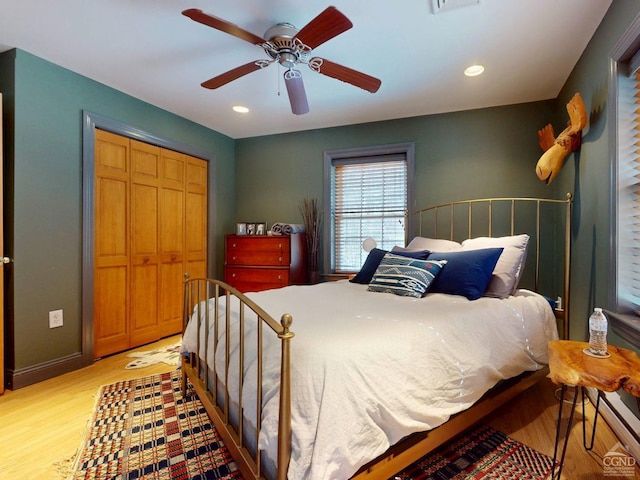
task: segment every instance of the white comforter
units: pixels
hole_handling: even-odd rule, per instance
[[[291,351],[292,413],[292,454],[288,479],[347,479],[366,463],[408,434],[431,429],[444,423],[452,415],[468,408],[501,379],[508,378],[529,370],[537,370],[547,363],[547,341],[558,337],[554,315],[547,301],[533,292],[522,290],[507,299],[482,298],[472,302],[461,296],[433,294],[417,299],[367,291],[367,286],[341,281],[309,286],[293,286],[248,295],[277,320],[284,312],[293,315]],[[271,460],[276,458],[277,445],[279,344],[265,333],[265,354],[262,427],[259,443]],[[196,351],[195,327],[190,324],[183,338],[183,351]],[[243,393],[244,405],[255,398],[255,380],[246,383]],[[255,378],[255,363],[245,365],[246,378]],[[229,379],[229,391],[238,392],[236,374]],[[255,333],[247,326],[249,337]],[[209,365],[213,363],[210,349]]]

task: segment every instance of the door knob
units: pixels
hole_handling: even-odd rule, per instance
[[[13,259],[9,257],[5,256],[3,257],[2,258],[2,263],[5,264],[12,263],[13,261]]]

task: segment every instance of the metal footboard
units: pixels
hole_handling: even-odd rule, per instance
[[[261,479],[266,477],[258,444],[262,415],[263,335],[275,335],[280,339],[281,345],[277,470],[277,478],[285,480],[291,455],[290,368],[290,341],[294,335],[289,329],[292,324],[292,316],[284,314],[279,323],[254,302],[234,288],[218,280],[201,278],[192,279],[185,275],[184,292],[184,310],[183,333],[189,321],[197,322],[197,341],[197,349],[182,359],[182,390],[184,395],[190,382],[219,432],[245,479]],[[255,385],[246,385],[244,364],[246,360],[245,329],[245,312],[254,312],[259,323],[256,327],[257,376]],[[234,397],[228,390],[230,369],[232,298],[238,299],[239,342],[238,347],[238,380],[239,390]],[[247,409],[255,409],[256,421],[255,438],[245,438],[243,412]],[[243,405],[243,388],[257,388],[256,405]],[[219,347],[224,349],[224,365],[209,365],[208,359],[211,348],[214,360]],[[231,403],[237,405],[237,417],[233,419],[230,410]],[[216,318],[210,318],[211,312],[219,312]],[[205,351],[202,357],[195,352]],[[269,328],[263,333],[264,325]],[[212,301],[213,308],[208,307]]]

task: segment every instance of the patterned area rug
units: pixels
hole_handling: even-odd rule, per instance
[[[164,363],[173,366],[178,367],[180,363],[180,356],[179,352],[181,344],[180,342],[175,344],[149,351],[133,352],[126,356],[130,358],[136,358],[136,360],[132,361],[125,366],[125,369],[136,369],[159,363]]]
[[[195,395],[183,399],[180,393],[180,373],[175,371],[134,380],[124,381],[102,387],[89,426],[86,438],[76,458],[69,480],[110,479],[225,479],[243,479],[200,402]],[[472,479],[529,480],[548,479],[551,474],[552,459],[488,426],[480,426],[464,433],[396,475],[389,480],[453,480]]]
[[[238,479],[242,478],[217,432],[213,427],[202,404],[195,395],[183,398],[180,392],[180,374],[175,371],[134,380],[124,381],[101,387],[85,440],[76,458],[70,479],[76,480],[83,479]]]
[[[391,479],[396,480],[460,480],[467,479],[524,480],[535,480],[551,478],[553,459],[523,444],[488,426],[479,426],[472,430],[468,430],[448,443],[418,461]]]

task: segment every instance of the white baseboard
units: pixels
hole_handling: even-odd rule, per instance
[[[640,461],[640,444],[637,439],[633,436],[632,431],[640,432],[640,421],[626,405],[622,401],[619,395],[613,391],[613,393],[603,392],[607,402],[603,401],[600,402],[599,413],[610,427],[621,443],[630,454],[638,461]],[[594,406],[597,395],[594,389],[588,388],[588,395]],[[621,416],[632,430],[630,431],[620,419]]]

